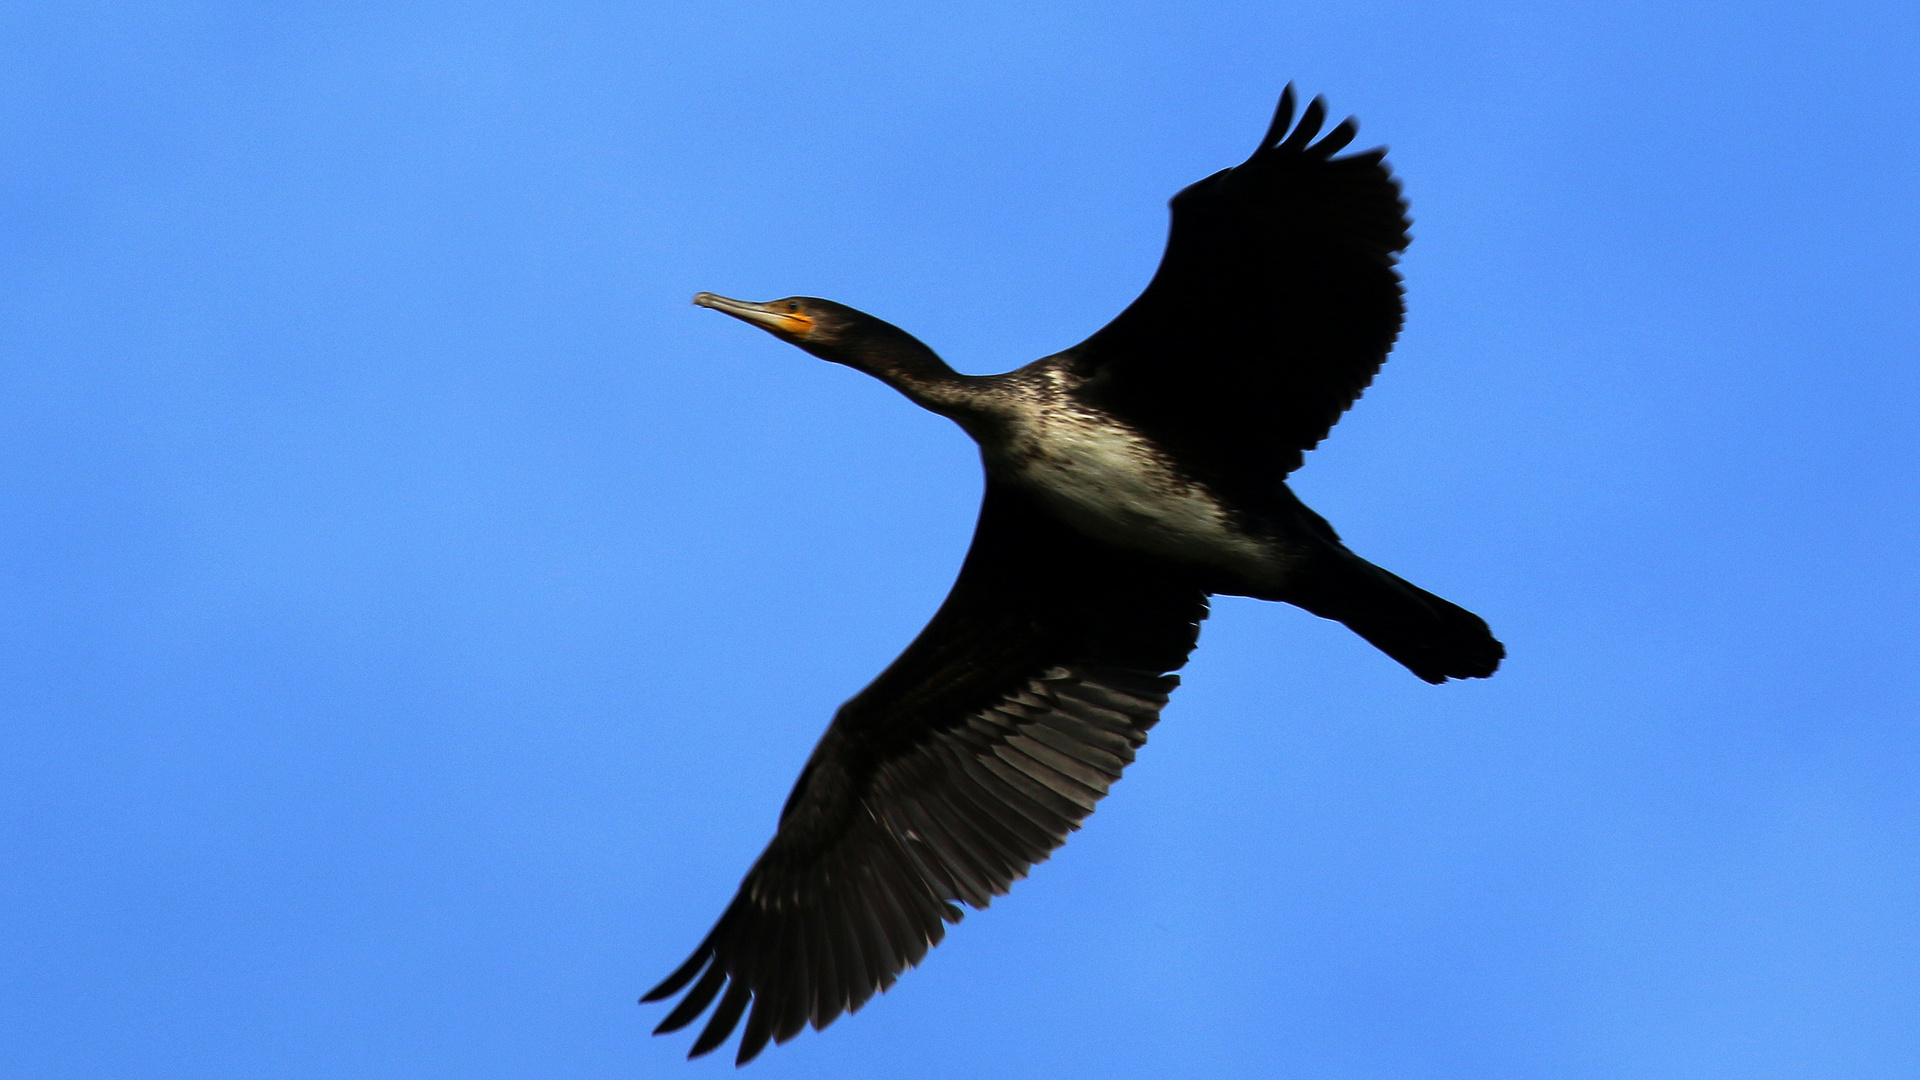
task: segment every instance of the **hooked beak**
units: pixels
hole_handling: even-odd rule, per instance
[[[737,300],[706,292],[695,294],[692,302],[696,305],[717,310],[765,329],[781,337],[793,340],[804,340],[812,330],[813,320],[807,315],[777,309],[775,305]]]

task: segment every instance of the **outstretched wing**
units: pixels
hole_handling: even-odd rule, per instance
[[[724,1042],[751,1004],[737,1059],[743,1065],[765,1047],[857,1009],[923,956],[962,915],[956,901],[982,909],[1076,830],[1145,740],[1196,641],[1207,597],[1192,583],[1082,538],[1034,507],[1024,495],[990,481],[971,550],[950,595],[924,631],[875,682],[843,706],[813,752],[783,810],[777,833],[710,934],[680,968],[641,1000],[654,1002],[692,986],[655,1033],[678,1031],[720,1001],[689,1056],[705,1054]]]
[[[1350,118],[1314,144],[1327,110],[1316,97],[1290,132],[1295,97],[1289,84],[1267,134],[1249,160],[1188,186],[1172,199],[1169,241],[1156,275],[1135,302],[1093,337],[1052,359],[1090,378],[1089,391],[1204,471],[1242,471],[1255,462],[1274,467],[1276,478],[1292,470],[1369,384],[1397,338],[1405,312],[1396,258],[1409,242],[1406,206],[1379,149],[1335,159],[1358,131]]]

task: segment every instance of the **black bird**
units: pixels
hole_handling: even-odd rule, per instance
[[[1350,118],[1315,143],[1327,111],[1316,97],[1294,127],[1291,85],[1253,156],[1176,194],[1165,256],[1143,294],[1085,342],[1000,376],[961,376],[906,331],[838,303],[804,296],[757,304],[701,293],[693,301],[749,322],[819,357],[866,372],[958,424],[979,443],[987,481],[975,536],[950,595],[906,652],[836,714],[784,804],[775,836],[708,937],[644,1002],[689,990],[655,1032],[678,1031],[720,1001],[688,1057],[706,1054],[725,1041],[751,1004],[736,1063],[859,1007],[924,955],[962,915],[958,902],[982,909],[1066,839],[1131,762],[1178,681],[1214,592],[1288,602],[1344,624],[1427,682],[1490,676],[1505,653],[1481,618],[1358,557],[1283,482],[1372,380],[1400,332],[1404,309],[1396,258],[1409,242],[1405,204],[1379,150],[1335,158],[1358,131]]]

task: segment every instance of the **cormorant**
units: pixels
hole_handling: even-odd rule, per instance
[[[1379,149],[1335,158],[1358,131],[1350,118],[1315,143],[1327,111],[1316,97],[1294,127],[1292,85],[1252,156],[1177,193],[1164,259],[1143,293],[1112,322],[1078,345],[999,376],[961,376],[906,331],[842,304],[807,296],[754,304],[702,292],[693,301],[756,325],[816,356],[866,372],[960,426],[979,443],[987,481],[975,536],[949,597],[903,655],[836,713],[783,806],[776,834],[711,932],[683,965],[641,1000],[658,1001],[692,985],[655,1033],[678,1031],[720,1001],[688,1057],[709,1053],[727,1038],[751,1003],[736,1063],[857,1008],[921,960],[968,905],[981,909],[1065,841],[1135,757],[1193,648],[1212,593],[1285,601],[1344,624],[1427,682],[1490,676],[1505,653],[1482,619],[1358,557],[1283,482],[1370,382],[1397,338],[1405,312],[1396,260],[1409,241],[1405,203]]]

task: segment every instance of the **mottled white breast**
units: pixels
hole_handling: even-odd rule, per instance
[[[1180,475],[1157,449],[1140,435],[1102,415],[1073,409],[1057,398],[1049,409],[1023,409],[1012,425],[1013,433],[1005,466],[1030,490],[1041,496],[1064,520],[1090,535],[1113,544],[1186,563],[1224,568],[1254,581],[1275,576],[1281,568],[1267,544],[1236,529],[1210,491]]]

